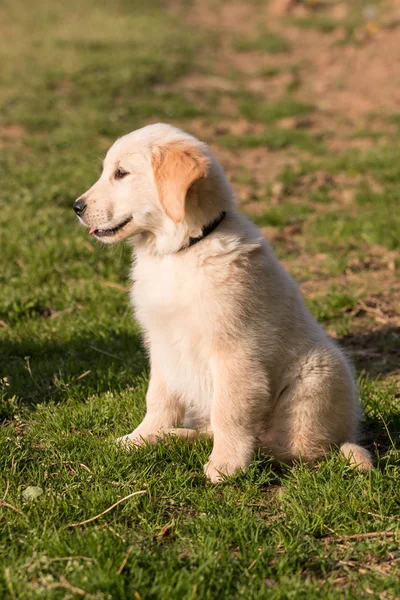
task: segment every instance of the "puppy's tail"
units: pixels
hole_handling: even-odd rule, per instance
[[[373,463],[371,455],[368,450],[356,444],[352,443],[344,443],[340,448],[341,452],[347,460],[359,470],[367,472],[373,468]]]

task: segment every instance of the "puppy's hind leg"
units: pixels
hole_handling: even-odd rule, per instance
[[[351,372],[346,360],[339,350],[330,347],[314,351],[307,356],[297,368],[294,378],[278,400],[271,419],[261,440],[265,450],[283,462],[291,462],[299,457],[303,461],[310,464],[330,453],[332,447],[339,446],[344,456],[361,469],[369,469],[373,465],[368,451],[356,445],[358,424],[361,416],[361,410]]]

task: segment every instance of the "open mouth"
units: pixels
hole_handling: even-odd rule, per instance
[[[102,237],[113,236],[125,226],[132,220],[132,217],[128,217],[122,222],[118,225],[112,228],[108,229],[100,229],[94,228],[92,227],[89,232],[89,234],[93,234],[97,237]]]

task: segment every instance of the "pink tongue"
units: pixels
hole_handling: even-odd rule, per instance
[[[89,234],[93,234],[94,233],[98,230],[97,229],[92,227],[93,228],[90,228]]]

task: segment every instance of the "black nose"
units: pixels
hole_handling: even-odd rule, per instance
[[[79,199],[74,202],[73,207],[75,211],[78,216],[82,216],[86,209],[86,201],[82,198]]]

